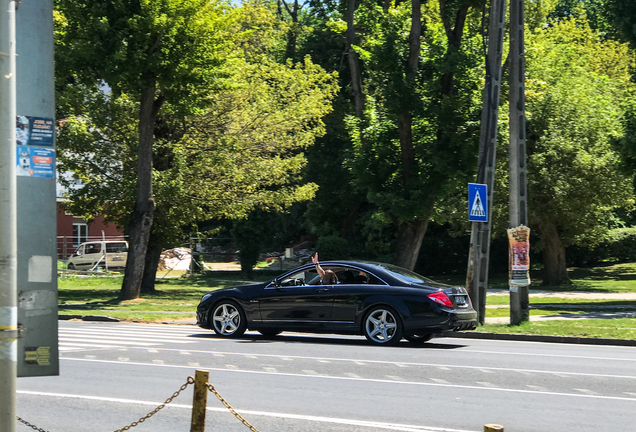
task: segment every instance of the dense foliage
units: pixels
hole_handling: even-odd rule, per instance
[[[128,226],[138,200],[140,146],[143,142],[144,94],[152,88],[152,196],[155,207],[148,249],[153,251],[177,243],[191,223],[224,224],[236,218],[232,231],[243,252],[246,273],[264,248],[281,247],[280,239],[311,240],[323,257],[379,259],[428,272],[465,270],[467,245],[465,184],[475,179],[484,67],[482,2],[470,0],[417,0],[398,2],[317,0],[309,3],[289,2],[232,4],[199,0],[176,1],[98,2],[59,0],[57,20],[58,113],[65,121],[58,134],[60,170],[72,172],[68,186],[81,179],[84,187],[70,190],[69,210],[81,216],[103,213],[121,226]],[[617,226],[634,224],[619,208],[629,209],[634,198],[632,178],[636,169],[636,103],[633,77],[636,11],[633,0],[526,0],[527,135],[529,216],[536,250],[541,250],[546,284],[568,283],[566,250],[602,250]],[[507,223],[506,154],[507,141],[506,90],[503,84],[500,112],[499,160],[495,236]],[[490,259],[494,266],[505,262],[505,247],[500,247],[502,256]]]

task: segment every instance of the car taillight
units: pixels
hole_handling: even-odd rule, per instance
[[[433,301],[444,306],[451,307],[452,309],[453,305],[450,299],[445,292],[436,292],[428,295],[427,297]]]

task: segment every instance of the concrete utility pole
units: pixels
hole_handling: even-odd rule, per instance
[[[509,85],[510,89],[509,104],[510,119],[509,136],[509,227],[513,228],[522,225],[528,226],[527,217],[527,197],[526,180],[527,176],[526,157],[525,87],[524,10],[524,0],[511,0],[510,7],[510,66]],[[529,320],[529,305],[528,286],[517,286],[510,283],[510,324],[516,325]]]
[[[16,431],[16,388],[17,366],[17,202],[16,171],[16,51],[15,24],[15,0],[0,0],[0,431],[11,432]]]
[[[471,243],[467,277],[467,289],[478,315],[479,322],[483,325],[485,317],[485,300],[488,283],[488,273],[490,246],[493,193],[496,152],[498,117],[498,110],[500,94],[504,32],[506,11],[506,0],[492,0],[490,4],[488,38],[488,49],[486,61],[486,81],[483,96],[483,105],[481,123],[478,168],[476,183],[486,184],[488,188],[488,222],[473,222],[471,236]]]

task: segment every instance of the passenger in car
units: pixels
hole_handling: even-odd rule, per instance
[[[311,257],[312,261],[314,264],[317,272],[321,279],[323,285],[334,285],[339,283],[337,275],[333,271],[329,269],[325,271],[319,264],[317,251],[314,256]]]

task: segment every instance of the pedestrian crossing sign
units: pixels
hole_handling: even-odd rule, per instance
[[[481,184],[469,183],[468,186],[469,221],[475,222],[488,222],[488,200],[487,185]]]

